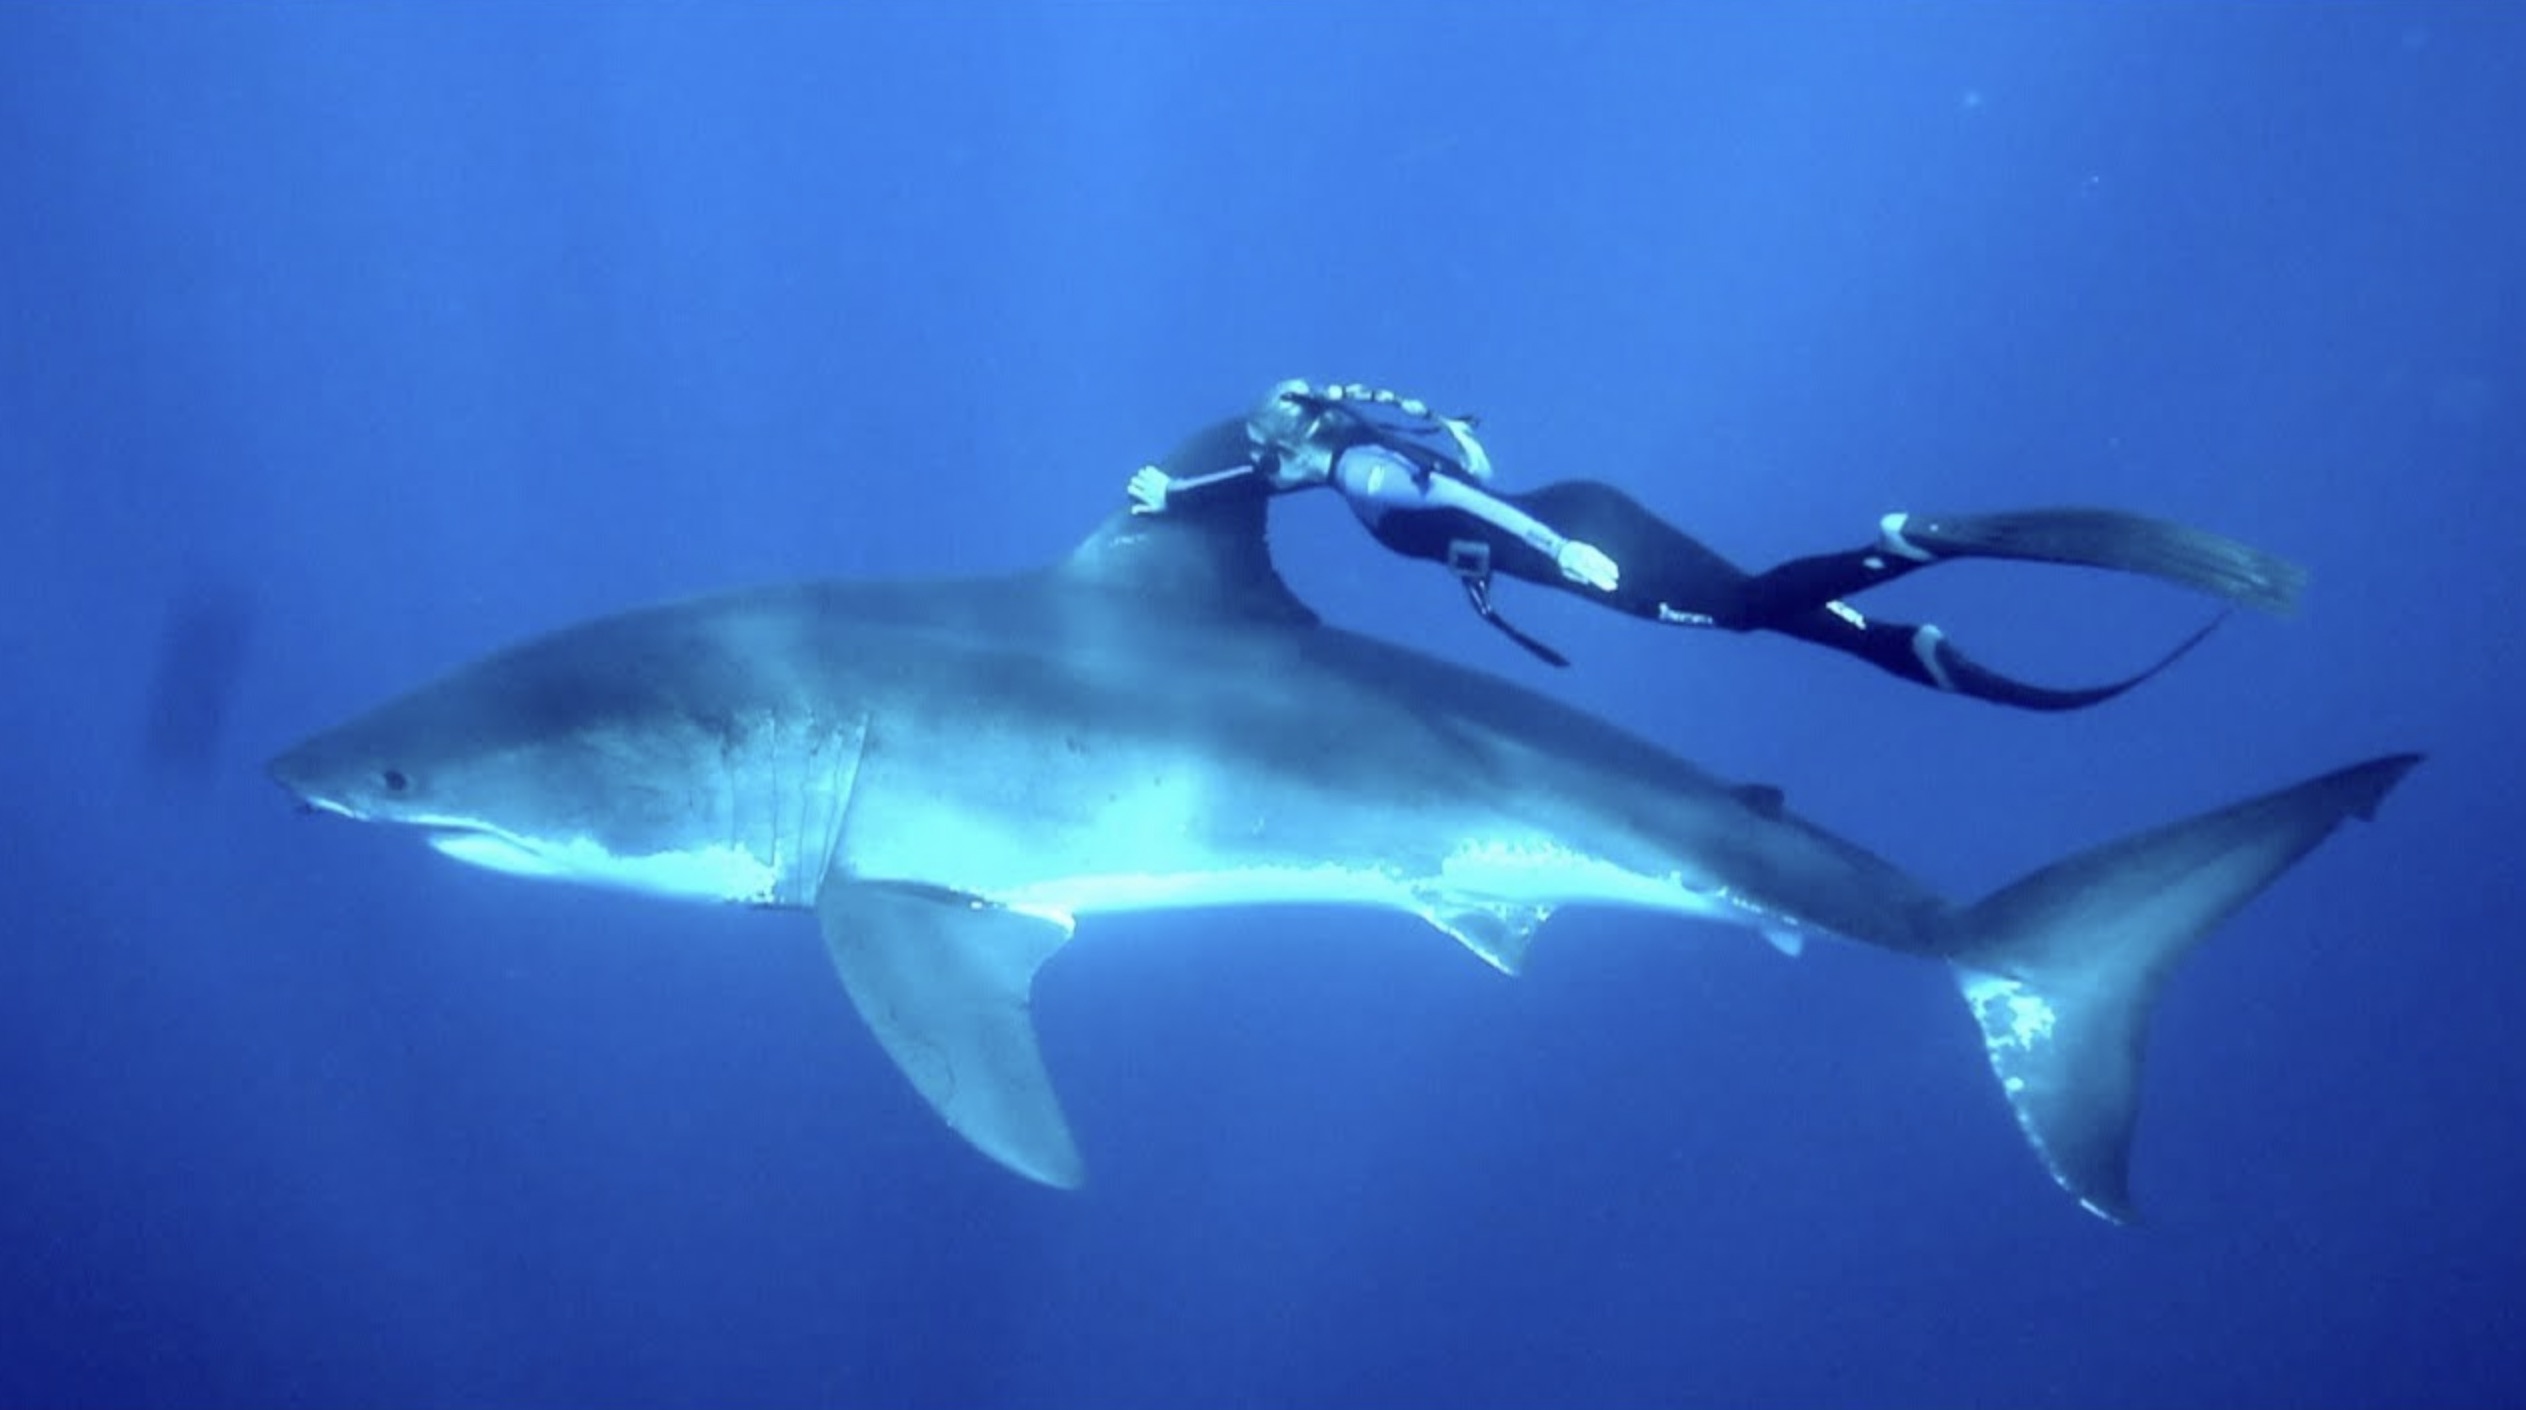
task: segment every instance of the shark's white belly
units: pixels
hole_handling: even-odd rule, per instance
[[[1415,914],[1463,939],[1465,915],[1484,913],[1528,929],[1554,910],[1573,903],[1616,906],[1770,927],[1721,888],[1695,883],[1681,874],[1632,869],[1533,831],[1512,831],[1445,842],[1435,819],[1404,820],[1383,847],[1366,838],[1330,839],[1300,828],[1293,837],[1259,815],[1249,830],[1228,833],[1198,823],[1176,798],[1160,810],[1143,801],[1102,810],[1091,823],[1056,836],[965,813],[894,831],[884,840],[845,839],[849,871],[865,878],[916,881],[970,894],[990,902],[1066,920],[1107,913],[1283,904],[1374,907]]]
[[[1373,835],[1328,836],[1321,814],[1297,800],[1220,812],[1225,797],[1210,779],[1178,773],[1163,786],[1127,791],[1052,828],[1027,808],[976,808],[944,798],[901,798],[860,811],[830,860],[836,877],[938,888],[1071,924],[1084,915],[1268,905],[1359,906],[1417,915],[1503,966],[1514,964],[1485,939],[1507,932],[1523,939],[1553,911],[1573,903],[1635,908],[1756,927],[1785,948],[1794,948],[1795,927],[1746,905],[1723,887],[1681,874],[1628,867],[1539,830],[1503,822],[1448,841],[1441,817],[1396,815]],[[809,905],[826,878],[824,859],[798,845],[813,829],[785,828],[759,836],[715,822],[686,846],[636,854],[615,851],[586,836],[526,838],[467,820],[429,839],[451,858],[500,872],[700,902]],[[1278,822],[1291,813],[1316,825]],[[730,807],[729,815],[766,812]]]

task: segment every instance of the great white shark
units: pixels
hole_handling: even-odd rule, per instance
[[[2419,756],[2383,756],[2077,854],[1964,905],[1789,810],[1777,789],[1720,780],[1639,736],[1501,679],[1318,622],[1271,567],[1259,506],[1197,517],[1116,515],[1058,564],[1009,576],[931,581],[834,581],[772,587],[608,616],[502,651],[299,744],[270,762],[273,777],[315,811],[416,829],[443,854],[494,870],[712,902],[813,911],[844,989],[892,1058],[950,1128],[1006,1167],[1054,1187],[1078,1185],[1084,1169],[1039,1054],[1029,1011],[1033,977],[1085,917],[1121,911],[1308,903],[1386,908],[1421,917],[1503,972],[1516,974],[1540,925],[1561,906],[1598,903],[1743,924],[1783,944],[1830,934],[1951,965],[2009,1106],[2052,1178],[2093,1213],[2129,1219],[2128,1159],[2149,1012],[2173,962],[2351,816],[2368,817]]]

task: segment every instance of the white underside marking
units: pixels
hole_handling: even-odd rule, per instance
[[[1488,840],[1463,842],[1441,862],[1436,883],[1449,893],[1499,902],[1552,905],[1570,902],[1594,902],[1707,915],[1707,897],[1686,887],[1678,877],[1645,875],[1539,838],[1513,841]]]
[[[565,874],[531,850],[499,835],[476,832],[432,833],[425,839],[434,850],[465,864],[513,876],[562,879]]]
[[[1085,872],[996,886],[925,867],[882,867],[868,874],[940,885],[1071,928],[1079,915],[1262,905],[1349,905],[1403,911],[1447,929],[1444,918],[1462,906],[1502,906],[1547,912],[1570,903],[1631,907],[1759,928],[1778,946],[1795,927],[1721,888],[1695,886],[1681,876],[1644,874],[1540,838],[1463,842],[1428,871],[1343,861],[1239,865],[1160,871]],[[779,867],[727,843],[641,856],[617,856],[585,838],[530,839],[464,819],[418,819],[432,848],[458,861],[508,875],[583,883],[666,898],[761,905],[778,902]]]
[[[1549,910],[1572,903],[1632,907],[1767,929],[1777,945],[1787,926],[1722,889],[1696,889],[1679,877],[1642,874],[1541,840],[1518,842],[1468,842],[1441,860],[1435,874],[1405,874],[1390,868],[1331,862],[1311,865],[1259,865],[1167,873],[1109,872],[1048,879],[988,892],[993,902],[1061,919],[1087,914],[1275,904],[1357,905],[1404,911],[1437,922],[1434,899]]]
[[[1413,909],[1412,896],[1400,880],[1382,871],[1330,863],[1312,866],[1257,866],[1162,874],[1127,872],[1099,873],[1043,880],[995,892],[990,899],[1013,908],[1060,915],[1271,904],[1353,904]]]
[[[475,826],[431,833],[427,839],[434,849],[458,861],[513,876],[571,881],[669,898],[768,905],[779,877],[778,868],[725,843],[686,851],[621,857],[584,838],[532,841]]]
[[[1960,987],[1982,1031],[2005,1090],[2013,1095],[2025,1089],[2025,1080],[2011,1071],[2019,1055],[2030,1055],[2053,1040],[2058,1015],[2049,1000],[2019,979],[1962,968],[1957,971]]]

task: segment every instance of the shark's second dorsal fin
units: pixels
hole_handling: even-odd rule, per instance
[[[1068,578],[1146,594],[1156,610],[1200,611],[1310,626],[1319,620],[1292,592],[1273,566],[1266,540],[1266,497],[1226,497],[1193,509],[1146,515],[1118,510],[1071,553],[1055,572]]]

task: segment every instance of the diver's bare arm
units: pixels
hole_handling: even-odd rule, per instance
[[[1174,477],[1154,464],[1137,470],[1127,486],[1134,513],[1152,514],[1164,512],[1183,501],[1267,494],[1274,488],[1269,478],[1253,465],[1238,465],[1202,475]]]

